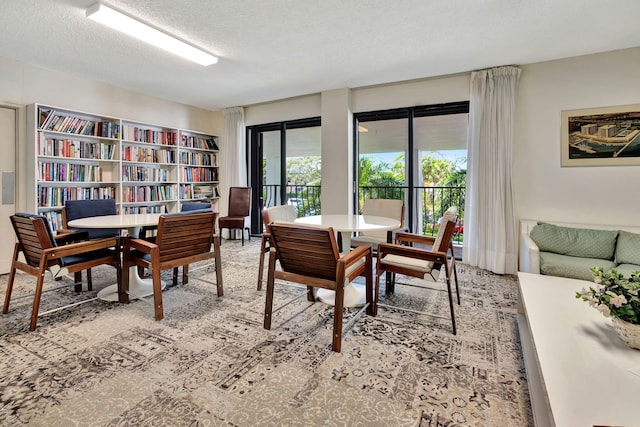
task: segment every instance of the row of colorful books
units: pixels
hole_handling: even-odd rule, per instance
[[[173,186],[169,185],[151,185],[149,186],[129,186],[123,187],[123,203],[128,203],[158,201],[168,201],[175,200],[175,192]]]
[[[70,163],[46,162],[39,162],[38,174],[38,180],[48,182],[102,182],[102,170],[99,165]]]
[[[111,143],[95,142],[89,142],[70,139],[65,139],[47,138],[41,132],[38,141],[37,153],[41,156],[49,156],[70,158],[74,158],[106,160],[113,160],[115,149],[115,144]]]
[[[151,167],[127,165],[128,166],[122,166],[122,180],[127,181],[144,182],[142,181],[163,182],[168,182],[170,177],[169,171],[164,169]]]
[[[175,164],[176,159],[175,150],[159,149],[145,148],[133,146],[125,146],[122,148],[123,152],[122,160],[126,161],[154,163]]]
[[[107,186],[103,187],[93,186],[89,187],[39,187],[39,207],[62,207],[67,200],[82,200],[97,199],[116,198],[116,188]]]

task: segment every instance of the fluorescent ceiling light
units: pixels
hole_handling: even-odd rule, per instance
[[[96,3],[86,10],[86,16],[91,19],[136,38],[146,42],[169,52],[205,66],[211,65],[217,63],[218,58],[202,50],[180,40],[172,36],[100,3]]]

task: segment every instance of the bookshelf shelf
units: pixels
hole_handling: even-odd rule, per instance
[[[33,188],[34,197],[27,198],[27,210],[48,216],[55,230],[61,225],[61,209],[66,200],[84,199],[115,198],[119,213],[155,213],[178,212],[183,201],[209,200],[217,212],[219,170],[218,166],[219,148],[218,137],[199,132],[130,121],[124,119],[39,104],[28,105],[27,126],[30,143],[27,147],[27,158],[33,159],[33,173],[27,173],[27,188]]]

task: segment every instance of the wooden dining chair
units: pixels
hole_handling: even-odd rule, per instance
[[[363,275],[366,279],[366,302],[363,308],[370,315],[375,315],[375,301],[373,295],[372,262],[371,244],[364,244],[340,257],[333,228],[313,227],[281,223],[270,223],[270,252],[264,318],[264,329],[270,329],[272,320],[275,279],[299,283],[307,286],[307,300],[315,301],[313,289],[318,288],[335,291],[332,342],[332,351],[341,352],[344,299],[344,288],[347,282]],[[276,269],[276,260],[280,265],[280,269]]]
[[[107,215],[116,215],[117,211],[116,206],[115,199],[90,199],[88,200],[67,200],[61,211],[62,215],[62,228],[56,231],[58,235],[66,235],[68,240],[75,236],[78,241],[90,239],[99,239],[119,236],[119,229],[84,228],[70,227],[67,223],[77,219]],[[91,269],[86,270],[88,290],[92,290],[92,282]],[[75,280],[80,283],[82,271],[75,273]]]
[[[261,213],[265,230],[262,235],[261,240],[261,249],[260,253],[258,275],[257,290],[261,290],[262,286],[265,254],[269,252],[270,246],[270,223],[276,221],[280,221],[293,222],[297,216],[296,208],[292,205],[279,205],[263,209]]]
[[[396,275],[400,274],[425,280],[431,282],[438,282],[440,271],[444,266],[453,334],[457,333],[451,281],[454,280],[458,306],[460,301],[452,237],[457,220],[457,211],[456,207],[450,207],[445,213],[440,222],[437,237],[426,236],[409,233],[396,233],[393,243],[382,243],[378,245],[375,292],[376,298],[375,308],[389,305],[378,303],[379,296],[380,278],[383,273],[388,273],[385,288],[387,294],[395,293]],[[416,285],[425,289],[429,288]]]
[[[188,283],[188,264],[209,259],[215,259],[217,297],[223,296],[223,287],[222,270],[220,254],[220,240],[218,235],[214,233],[216,213],[209,211],[188,211],[177,213],[161,215],[159,219],[157,235],[154,242],[136,238],[125,238],[123,245],[123,269],[127,270],[131,267],[137,266],[151,269],[155,316],[155,320],[161,320],[164,316],[162,297],[161,270],[174,269],[174,281],[177,267],[183,266],[183,284]],[[129,274],[123,275],[120,300],[128,302],[129,282]]]
[[[2,313],[8,312],[16,271],[19,270],[36,277],[36,283],[30,325],[30,330],[34,331],[36,327],[44,281],[46,271],[54,267],[64,268],[70,273],[75,273],[105,264],[115,267],[116,271],[118,284],[121,284],[120,252],[118,239],[114,237],[58,245],[45,216],[25,213],[17,213],[10,217],[18,242],[15,244],[10,273]],[[65,306],[51,311],[57,311],[69,306]],[[75,283],[77,291],[81,284]]]
[[[363,203],[361,214],[396,219],[402,227],[404,215],[404,202],[401,200],[387,199],[366,199]],[[351,238],[351,247],[355,247],[363,243],[371,243],[374,253],[379,243],[390,242],[391,237],[395,231],[403,231],[408,232],[408,228],[400,228],[396,230],[377,230],[363,231]]]
[[[245,219],[250,215],[250,199],[251,187],[230,187],[229,191],[228,212],[227,216],[220,217],[218,221],[220,231],[227,228],[231,239],[231,230],[240,230],[242,235],[242,245],[244,245],[244,231],[247,230],[248,240],[250,240],[250,228],[245,226]]]

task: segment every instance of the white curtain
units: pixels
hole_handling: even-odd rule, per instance
[[[516,224],[514,208],[514,198],[512,180],[512,167],[515,112],[517,85],[521,70],[517,67],[507,66],[473,72],[471,78],[467,173],[467,184],[464,221],[465,229],[465,236],[463,248],[463,262],[500,274],[515,274],[517,270]]]
[[[228,211],[228,202],[229,188],[236,186],[247,186],[246,145],[246,137],[244,117],[244,111],[242,107],[231,107],[223,109],[224,121],[224,132],[221,147],[222,158],[219,191],[220,189],[219,211],[221,216],[225,216]],[[225,236],[226,239],[228,231],[224,230]]]

